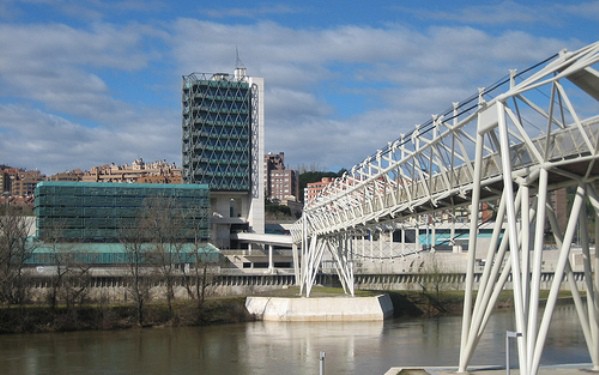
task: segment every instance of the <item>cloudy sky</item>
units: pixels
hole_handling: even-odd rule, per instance
[[[357,1],[273,1],[63,0],[1,0],[0,11],[0,164],[39,170],[47,174],[113,162],[122,165],[142,156],[146,161],[163,160],[181,164],[181,76],[193,72],[232,72],[236,63],[236,50],[249,75],[264,77],[266,86],[266,152],[285,152],[288,168],[304,167],[325,170],[348,168],[420,123],[504,76],[512,68],[525,68],[563,49],[574,50],[599,39],[599,1],[560,2],[556,1]]]

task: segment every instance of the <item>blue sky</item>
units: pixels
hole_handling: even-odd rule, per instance
[[[499,79],[513,68],[525,68],[563,49],[574,50],[599,39],[599,2],[515,1],[264,1],[206,1],[128,0],[121,1],[81,0],[3,0],[0,9],[0,164],[40,170],[47,174],[108,163],[126,164],[142,156],[146,161],[163,160],[181,165],[181,76],[194,72],[232,72],[236,62],[236,48],[249,75],[264,77],[266,86],[266,152],[285,152],[287,167],[329,170],[347,169],[420,123]]]

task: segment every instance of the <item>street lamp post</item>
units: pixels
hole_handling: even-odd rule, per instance
[[[510,348],[509,343],[509,339],[512,338],[516,339],[520,337],[522,337],[522,333],[518,332],[508,331],[506,331],[505,343],[506,351],[505,353],[506,357],[506,375],[510,375],[510,357],[509,352]]]

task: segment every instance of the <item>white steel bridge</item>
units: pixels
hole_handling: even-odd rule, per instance
[[[412,227],[432,218],[434,222],[451,220],[458,213],[468,212],[469,221],[468,258],[459,368],[459,373],[466,370],[500,292],[509,279],[512,285],[516,325],[520,374],[536,374],[560,286],[566,280],[570,280],[577,311],[595,370],[599,370],[599,276],[596,272],[599,259],[592,250],[587,228],[594,228],[594,239],[599,238],[599,121],[599,41],[574,52],[563,51],[522,72],[510,71],[508,76],[465,101],[453,103],[452,108],[394,140],[329,185],[316,200],[307,206],[292,232],[294,242],[302,243],[298,278],[303,295],[309,296],[324,253],[328,250],[334,260],[341,283],[348,294],[354,294],[353,264],[355,256],[351,240],[379,231],[383,232]],[[477,294],[473,282],[478,227],[482,224],[481,207],[488,202],[495,206],[495,224]],[[539,290],[546,231],[550,231],[560,248],[554,277],[544,309],[540,305]],[[580,231],[585,273],[586,296],[581,295],[574,282],[569,256],[575,231],[579,225],[585,229]],[[576,191],[566,226],[561,228],[548,199],[548,192],[563,187],[570,187]],[[594,219],[594,226],[588,221],[589,213]]]

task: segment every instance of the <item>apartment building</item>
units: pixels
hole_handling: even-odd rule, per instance
[[[264,158],[265,172],[265,181],[264,185],[266,190],[265,192],[267,199],[278,201],[281,204],[287,205],[287,202],[297,202],[299,197],[299,177],[297,171],[289,169],[286,169],[284,161],[285,156],[283,152],[279,152],[278,154],[270,153],[266,154]]]
[[[323,177],[320,181],[309,183],[307,183],[304,192],[304,205],[307,205],[316,199],[317,196],[321,193],[324,188],[334,181],[334,177]]]
[[[43,181],[45,177],[41,172],[36,170],[32,171],[14,170],[14,172],[10,171],[8,175],[9,181],[9,190],[12,196],[17,197],[26,197],[33,196],[37,183]]]

